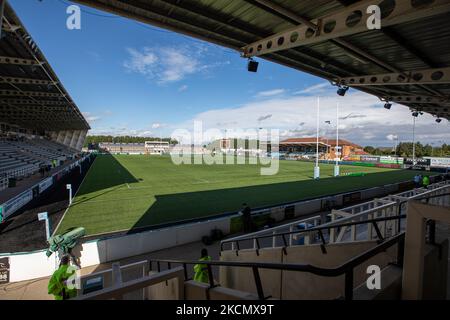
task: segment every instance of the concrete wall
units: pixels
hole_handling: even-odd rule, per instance
[[[192,280],[185,282],[185,300],[204,300],[202,299],[210,300],[258,300],[257,296],[250,293],[232,289],[219,286],[211,289],[209,289],[209,285],[207,284],[196,282]]]
[[[83,145],[88,132],[88,130],[62,130],[64,131],[50,132],[50,134],[51,138],[55,141],[57,142],[65,145],[76,150],[81,151]]]
[[[146,298],[149,300],[175,300],[179,299],[190,300],[258,300],[257,296],[250,293],[223,287],[220,286],[210,289],[208,284],[197,282],[192,280],[184,282],[185,290],[184,288],[185,297],[178,297],[178,283],[176,279],[172,279],[146,288]],[[157,272],[150,272],[151,275]]]
[[[259,251],[259,257],[254,250],[239,250],[237,257],[235,252],[222,252],[221,261],[242,261],[305,264],[310,264],[318,267],[329,268],[336,268],[351,258],[376,246],[376,241],[363,241],[361,242],[330,244],[326,246],[327,253],[323,254],[319,245],[303,246],[293,246],[286,248],[287,254],[283,254],[282,248],[269,248]],[[277,271],[273,270],[260,270],[261,278],[265,295],[281,299],[334,299],[344,295],[344,276],[334,277],[324,277],[302,272]],[[250,269],[244,270],[237,270],[241,268],[220,267],[220,282],[223,286],[256,294],[256,290],[253,275]],[[354,285],[359,284],[367,279],[366,269],[368,265],[377,264],[382,268],[396,259],[396,248],[392,247],[387,253],[381,253],[355,269],[354,278]]]
[[[438,243],[438,246],[428,245],[427,246],[425,254],[424,266],[423,291],[423,299],[428,300],[443,300],[447,299],[447,288],[448,266],[449,240],[446,239]]]
[[[108,238],[86,242],[73,249],[73,253],[78,259],[81,266],[86,267],[96,265],[150,252],[185,244],[201,240],[202,236],[209,235],[211,230],[215,228],[221,229],[224,234],[228,234],[230,226],[229,217],[219,219],[211,220],[162,229],[153,230],[129,235]],[[57,264],[55,254],[48,258],[45,253],[46,249],[29,253],[7,254],[0,254],[1,258],[9,258],[10,266],[10,282],[15,282],[50,276],[56,270]]]
[[[225,287],[252,293],[257,294],[254,280],[254,276],[251,268],[220,267],[219,276],[219,282]],[[220,260],[223,261],[254,262],[282,263],[283,259],[282,248],[267,248],[259,250],[259,256],[257,255],[255,250],[240,250],[238,255],[233,251],[223,251]],[[275,298],[279,298],[281,293],[282,274],[281,270],[274,270],[260,269],[259,272],[264,288],[264,293],[266,297],[271,296]]]

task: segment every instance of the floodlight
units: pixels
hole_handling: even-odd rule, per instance
[[[348,86],[340,86],[337,91],[337,94],[340,96],[345,96],[345,95],[349,88]]]
[[[248,63],[247,68],[249,72],[257,72],[259,63],[253,60],[254,59],[249,59]]]

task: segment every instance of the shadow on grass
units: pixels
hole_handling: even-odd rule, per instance
[[[279,205],[323,196],[356,191],[373,187],[404,181],[410,181],[414,175],[414,171],[400,170],[367,174],[362,177],[345,176],[337,178],[326,178],[319,180],[308,180],[243,187],[162,195],[155,195],[156,200],[139,219],[129,231],[131,233],[156,227],[155,225],[172,223],[236,212],[240,210],[244,202],[250,205],[253,209]]]
[[[128,183],[134,183],[139,182],[127,169],[127,168],[121,165],[113,155],[98,155],[95,160],[85,179],[87,180],[81,185],[76,197],[84,196],[83,195],[118,186],[121,186]],[[104,193],[110,192],[109,190]],[[84,200],[82,197],[80,200]]]

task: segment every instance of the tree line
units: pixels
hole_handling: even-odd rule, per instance
[[[90,144],[107,143],[143,143],[146,141],[161,141],[168,142],[171,144],[176,144],[179,142],[170,138],[150,137],[127,136],[122,136],[100,135],[88,135],[85,140],[84,146],[86,147]]]
[[[413,142],[403,142],[398,144],[396,149],[392,148],[381,148],[370,146],[364,147],[364,151],[372,155],[395,155],[403,157],[412,157],[413,153]],[[415,157],[424,157],[428,156],[439,157],[443,157],[450,156],[450,145],[445,144],[445,143],[440,146],[433,146],[429,144],[424,145],[418,141],[415,145]]]

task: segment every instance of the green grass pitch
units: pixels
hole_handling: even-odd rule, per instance
[[[369,167],[341,166],[341,172],[366,172],[366,176],[358,177],[345,176],[333,178],[333,165],[321,164],[321,179],[315,182],[312,177],[314,163],[294,161],[280,161],[280,168],[278,174],[270,176],[260,176],[260,165],[185,165],[174,165],[169,156],[124,155],[112,156],[108,155],[100,155],[95,160],[69,209],[59,227],[58,232],[77,226],[85,227],[89,235],[136,228],[239,210],[243,202],[247,202],[253,208],[272,205],[325,195],[365,188],[412,179],[415,171],[397,170]]]

